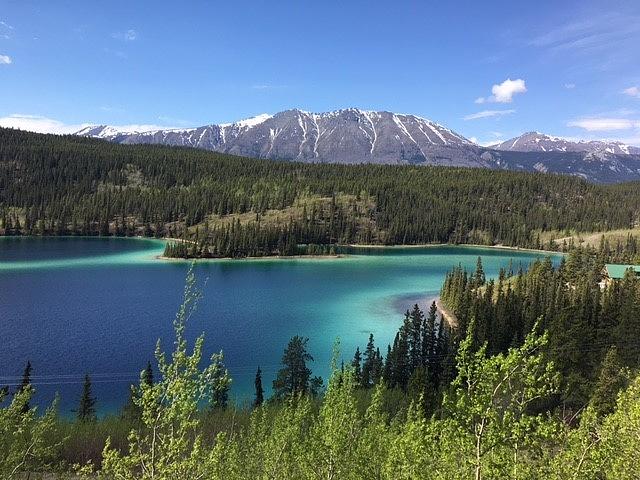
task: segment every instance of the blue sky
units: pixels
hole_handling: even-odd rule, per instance
[[[0,0],[0,124],[45,131],[69,131],[84,124],[143,125],[182,127],[231,121],[290,108],[319,112],[348,107],[409,113],[432,119],[482,143],[492,143],[532,130],[573,138],[615,138],[640,146],[640,1],[470,1],[466,2],[350,1],[135,1]]]

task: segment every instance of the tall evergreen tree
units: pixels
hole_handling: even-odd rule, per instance
[[[274,395],[278,398],[309,392],[309,383],[311,374],[311,370],[307,367],[307,362],[313,361],[313,357],[307,351],[308,338],[302,337],[297,335],[292,337],[284,351],[282,359],[283,368],[279,370],[277,377],[273,382]]]
[[[147,386],[151,386],[154,382],[153,371],[150,360],[149,362],[148,360],[147,366],[144,371],[142,376],[142,380]]]
[[[85,375],[82,393],[80,398],[79,405],[77,412],[77,418],[80,422],[87,423],[95,422],[97,418],[96,411],[96,399],[93,395],[91,381],[89,375]]]
[[[18,391],[21,392],[31,388],[31,384],[32,366],[30,362],[31,361],[27,361],[22,377],[20,385],[18,388]],[[22,406],[22,413],[27,413],[30,408],[30,403],[27,399]]]
[[[357,347],[351,364],[353,369],[354,375],[354,379],[357,384],[360,384],[362,381],[362,363],[361,365],[362,358],[359,347]]]
[[[374,366],[376,352],[374,342],[374,337],[372,333],[370,333],[367,345],[364,354],[364,358],[362,367],[360,383],[363,388],[369,388],[375,383],[373,377]]]
[[[262,405],[264,401],[264,392],[262,384],[262,373],[260,367],[257,368],[254,384],[255,386],[255,392],[254,407],[258,407]]]

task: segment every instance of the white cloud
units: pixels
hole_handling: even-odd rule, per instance
[[[136,40],[138,35],[136,31],[132,29],[130,29],[124,32],[115,32],[111,34],[112,38],[119,40],[126,41],[132,41]]]
[[[523,93],[527,91],[525,81],[521,79],[512,80],[509,78],[503,82],[492,87],[493,101],[500,103],[511,103],[514,95],[518,93]]]
[[[640,98],[640,88],[637,86],[633,86],[623,90],[623,93],[629,96],[637,98]]]
[[[576,86],[576,84],[574,83],[565,83],[564,86],[566,89],[574,89]]]
[[[497,103],[511,103],[515,94],[527,92],[525,81],[522,79],[511,80],[509,77],[508,79],[499,84],[492,85],[492,95],[488,97],[479,97],[473,102],[477,104],[482,104],[486,102]]]
[[[74,133],[88,126],[97,125],[88,123],[78,124],[69,124],[50,118],[38,115],[13,114],[5,117],[0,117],[0,127],[12,128],[40,133],[69,134]],[[152,124],[130,124],[126,125],[114,126],[113,128],[119,131],[127,133],[140,132],[164,129],[178,129],[179,127],[164,126]]]
[[[516,110],[512,109],[506,110],[486,110],[482,111],[472,114],[463,117],[464,120],[474,120],[483,118],[500,117],[511,114],[515,113]]]
[[[640,128],[640,120],[635,120],[627,118],[592,117],[590,118],[583,118],[572,120],[567,122],[567,126],[581,128],[591,132],[596,131],[606,131],[629,130],[635,128]]]
[[[62,122],[42,116],[36,115],[13,114],[5,117],[0,118],[0,127],[13,128],[42,133],[57,133],[61,134],[74,132],[82,128],[87,125],[67,125]]]
[[[12,63],[12,59],[10,56],[6,55],[0,55],[0,65],[7,65]]]

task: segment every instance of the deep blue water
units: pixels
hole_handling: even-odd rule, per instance
[[[84,373],[90,373],[101,413],[116,412],[125,401],[130,383],[135,382],[153,353],[158,337],[166,348],[171,349],[173,317],[181,299],[188,262],[156,260],[165,245],[156,240],[71,238],[0,238],[0,385],[17,383],[27,360],[31,360],[38,403],[49,402],[59,392],[61,414],[69,414],[78,402]],[[195,271],[204,291],[204,299],[187,329],[191,340],[204,331],[206,356],[221,349],[233,379],[232,396],[240,402],[251,398],[256,367],[262,367],[264,385],[269,387],[276,373],[283,350],[290,337],[297,334],[309,337],[310,352],[315,359],[311,369],[326,379],[333,342],[339,336],[345,360],[351,358],[357,345],[363,347],[372,332],[383,353],[402,321],[402,312],[418,301],[424,308],[438,292],[446,272],[459,263],[471,270],[480,254],[487,275],[496,276],[500,267],[527,265],[540,254],[531,252],[448,246],[417,248],[357,249],[353,255],[337,259],[304,259],[224,260],[198,262]]]

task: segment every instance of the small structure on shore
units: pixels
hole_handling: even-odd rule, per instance
[[[623,279],[627,271],[630,270],[635,273],[636,277],[640,278],[640,265],[607,264],[606,264],[603,270],[602,280],[599,283],[600,288],[604,290],[607,287],[611,284],[613,280],[618,280]]]

